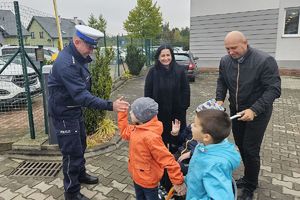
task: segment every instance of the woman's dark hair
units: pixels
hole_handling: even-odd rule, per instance
[[[162,50],[167,49],[169,49],[171,54],[172,60],[170,64],[172,66],[174,62],[175,64],[175,59],[174,52],[171,46],[166,44],[163,45],[161,45],[157,50],[154,57],[155,59],[155,67],[157,67],[161,65],[160,61],[159,60],[159,56]]]
[[[219,143],[229,136],[231,131],[231,121],[228,115],[228,114],[223,111],[208,109],[207,110],[203,110],[198,112],[196,112],[198,118],[200,119],[203,132],[208,134],[212,137],[215,144]]]

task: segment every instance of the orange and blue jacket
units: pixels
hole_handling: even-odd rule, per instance
[[[134,125],[128,124],[128,116],[126,112],[118,112],[118,126],[120,130],[120,134],[123,139],[129,141],[129,155],[128,168],[134,182],[139,185],[145,188],[152,188],[157,187],[159,182],[163,175],[164,169],[167,169],[168,174],[172,184],[180,185],[184,182],[184,178],[179,165],[176,161],[174,157],[169,151],[163,143],[161,135],[163,131],[163,126],[156,116],[146,123],[139,125]]]

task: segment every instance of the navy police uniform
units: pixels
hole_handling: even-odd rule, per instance
[[[82,107],[86,107],[103,110],[113,110],[113,103],[94,96],[90,93],[91,87],[91,76],[87,65],[92,61],[90,57],[84,58],[77,50],[72,40],[69,45],[60,52],[53,66],[52,71],[49,75],[48,82],[48,88],[49,92],[48,105],[49,114],[52,119],[58,142],[63,158],[64,189],[66,193],[75,194],[80,192],[80,178],[86,176],[84,152],[86,148],[86,135],[82,111]],[[76,34],[80,38],[91,45],[96,45],[97,41],[91,37],[87,36],[91,28],[86,26],[76,26],[77,31]]]

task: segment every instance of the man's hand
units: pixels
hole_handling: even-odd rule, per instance
[[[243,121],[251,121],[253,120],[255,116],[255,112],[250,109],[247,109],[243,111],[236,114],[240,114],[243,116],[239,118],[238,119],[238,120]]]
[[[179,194],[177,195],[182,196],[186,194],[186,187],[185,183],[180,184],[182,185],[175,185],[174,183],[174,190]]]
[[[183,154],[178,158],[177,162],[178,161],[179,162],[183,162],[182,161],[191,157],[191,152],[187,152]]]
[[[176,121],[172,121],[172,128],[171,135],[176,136],[178,136],[180,128],[180,121],[176,119],[174,120]]]
[[[224,102],[225,101],[218,101],[216,102],[219,106],[223,106]]]
[[[126,112],[129,108],[130,104],[126,101],[122,100],[125,98],[123,96],[121,97],[115,101],[113,103],[113,111],[120,112]]]

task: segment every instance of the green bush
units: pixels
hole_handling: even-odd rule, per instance
[[[96,58],[94,62],[90,65],[90,70],[92,78],[92,84],[91,93],[96,96],[103,99],[109,99],[112,89],[112,79],[110,73],[110,65],[109,65],[114,56],[114,53],[112,49],[107,48],[105,51],[104,55],[100,53],[100,51],[98,48],[95,52]],[[93,134],[98,128],[99,122],[103,121],[107,112],[104,110],[100,110],[88,109],[88,108],[84,110],[85,123],[87,134],[89,135]]]
[[[130,74],[135,75],[139,75],[141,70],[143,67],[146,61],[146,57],[147,56],[143,55],[142,50],[139,50],[136,46],[132,45],[128,45],[127,48],[127,54],[125,60],[125,61],[128,66],[128,67]]]

